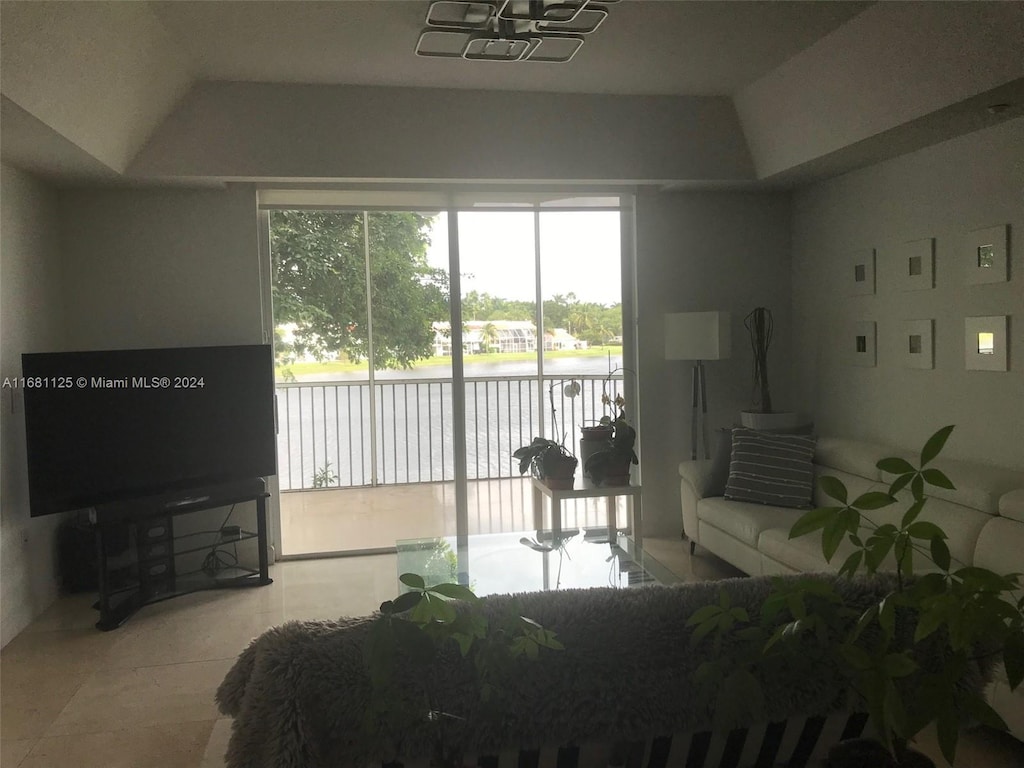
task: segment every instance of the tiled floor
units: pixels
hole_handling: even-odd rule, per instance
[[[0,653],[0,765],[4,768],[219,768],[227,742],[231,721],[218,716],[212,697],[218,684],[246,642],[264,630],[287,620],[366,614],[395,594],[396,562],[394,554],[365,557],[280,562],[272,568],[273,585],[253,589],[199,593],[145,607],[121,628],[105,634],[92,628],[96,617],[87,594],[63,597]],[[736,575],[730,567],[708,555],[691,558],[685,543],[675,539],[647,539],[649,552],[687,581]],[[1024,763],[1024,744],[983,734],[964,739],[957,765],[978,768],[1020,768]]]

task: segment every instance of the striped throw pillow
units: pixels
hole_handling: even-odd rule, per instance
[[[814,436],[769,433],[738,427],[733,430],[732,448],[729,475],[724,494],[725,498],[785,507],[807,507],[811,505],[813,482],[813,461],[815,442]]]

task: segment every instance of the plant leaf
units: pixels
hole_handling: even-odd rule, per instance
[[[924,507],[926,502],[927,501],[922,499],[913,503],[904,515],[901,522],[901,528],[905,528],[915,521]]]
[[[922,468],[926,465],[940,453],[953,430],[956,425],[949,425],[940,429],[929,438],[922,450],[920,459]]]
[[[800,517],[792,527],[789,534],[790,539],[798,538],[821,528],[834,516],[841,512],[843,508],[839,507],[824,507],[809,511]]]
[[[421,575],[413,573],[402,573],[399,578],[400,582],[415,589],[421,590],[425,588],[425,583]]]
[[[895,604],[891,595],[880,602],[879,607],[878,620],[887,637],[892,637],[895,629]]]
[[[955,712],[948,706],[940,711],[937,719],[936,732],[942,754],[950,765],[954,764],[959,732],[959,724]]]
[[[423,593],[416,591],[404,593],[391,602],[391,611],[383,611],[383,604],[382,607],[382,612],[389,613],[401,613],[414,608],[423,600]]]
[[[930,542],[930,547],[932,559],[938,567],[944,571],[948,572],[951,562],[951,555],[948,547],[943,539],[938,537],[933,537]]]
[[[850,555],[839,570],[839,575],[847,574],[852,577],[854,576],[859,568],[864,555],[864,550],[857,550]]]
[[[852,502],[851,506],[863,510],[873,510],[880,509],[895,503],[896,499],[887,493],[876,491],[864,493]]]
[[[705,623],[718,615],[722,611],[721,607],[717,605],[706,605],[694,612],[686,622],[686,626],[692,626]]]
[[[845,505],[847,502],[847,490],[842,481],[833,476],[821,476],[818,482],[819,486],[824,493],[831,498],[835,499]]]
[[[443,583],[430,588],[430,591],[451,599],[455,599],[472,602],[479,601],[479,597],[469,588],[455,583]]]
[[[902,458],[896,457],[890,457],[882,459],[876,463],[876,467],[890,474],[899,475],[916,472],[916,470],[909,462]]]
[[[924,481],[921,475],[919,473],[912,478],[910,485],[912,494],[914,499],[919,501],[923,499]]]
[[[895,496],[900,491],[917,475],[914,471],[897,477],[890,486],[889,493],[890,495]]]
[[[1007,731],[1008,727],[1005,721],[982,697],[975,695],[970,695],[966,701],[966,706],[968,713],[982,724],[994,729],[1003,731]]]
[[[920,613],[914,637],[914,642],[917,643],[929,636],[945,621],[945,612],[942,606],[938,604],[934,604],[929,609],[924,610]]]
[[[1010,687],[1015,690],[1024,680],[1024,632],[1019,628],[1008,636],[1004,644],[1003,655],[1004,664]]]
[[[883,668],[887,675],[894,678],[907,676],[913,673],[919,666],[905,653],[892,653],[885,656],[882,663]]]
[[[838,518],[829,522],[825,527],[822,536],[822,552],[826,561],[830,562],[838,549],[846,533],[846,529],[843,521]]]
[[[939,526],[934,523],[926,521],[917,521],[907,527],[907,533],[913,538],[929,540],[935,538],[945,539],[947,536]]]
[[[922,470],[921,474],[925,481],[931,485],[951,490],[955,490],[955,486],[943,472],[937,469],[930,468]]]

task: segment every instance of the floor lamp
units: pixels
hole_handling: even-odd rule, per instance
[[[703,361],[729,358],[731,353],[730,330],[730,314],[726,312],[702,312],[674,313],[665,315],[665,359],[670,360],[694,360],[692,373],[691,428],[691,459],[696,460],[698,456],[698,430],[701,434],[705,460],[710,458],[706,421],[707,415],[707,394]]]

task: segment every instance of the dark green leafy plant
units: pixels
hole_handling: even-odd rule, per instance
[[[605,390],[602,394],[602,403],[611,409],[612,413],[601,418],[598,424],[612,427],[612,432],[604,446],[594,451],[587,459],[584,469],[596,484],[601,485],[610,477],[628,475],[631,464],[639,464],[635,448],[637,433],[634,427],[628,422],[625,409],[626,403],[625,398],[620,394],[613,396],[607,392],[607,384],[613,374],[621,369],[614,369],[605,380]]]
[[[452,731],[465,719],[463,715],[449,711],[443,700],[442,687],[433,676],[432,666],[442,653],[452,652],[471,659],[481,702],[497,705],[494,698],[501,693],[501,676],[511,662],[520,657],[535,660],[543,649],[558,650],[564,649],[554,633],[525,616],[507,615],[493,623],[478,609],[479,599],[469,588],[451,582],[428,586],[418,574],[404,573],[399,580],[410,590],[380,605],[380,615],[372,625],[364,653],[372,685],[371,705],[367,712],[365,727],[387,734],[396,744],[400,743],[404,729],[414,723],[430,722],[434,732],[434,753],[431,757],[432,765],[455,766],[461,765],[458,742]],[[422,700],[405,695],[410,690],[422,690]],[[457,609],[458,600],[466,605]]]
[[[837,477],[821,477],[818,485],[836,504],[807,512],[792,528],[790,539],[820,531],[823,556],[830,563],[845,539],[853,548],[838,571],[842,578],[879,572],[891,553],[894,560],[894,589],[865,611],[851,611],[829,582],[811,576],[794,581],[777,580],[758,618],[731,606],[727,589],[723,588],[718,605],[706,606],[691,617],[691,644],[714,643],[717,654],[698,671],[698,682],[721,716],[736,716],[736,708],[752,710],[763,695],[760,680],[768,679],[788,653],[813,654],[838,662],[851,687],[861,699],[884,746],[899,760],[906,753],[908,742],[926,726],[935,722],[942,754],[953,763],[961,721],[969,718],[1005,731],[1007,725],[982,697],[959,683],[972,667],[1001,659],[1012,690],[1024,682],[1024,608],[1020,573],[1000,574],[984,568],[953,563],[942,527],[921,518],[927,504],[926,487],[955,488],[944,472],[929,466],[942,450],[954,428],[948,425],[930,437],[921,452],[919,467],[897,456],[879,460],[877,467],[895,476],[887,491],[869,491],[851,500],[844,484]],[[900,502],[908,503],[899,523],[875,523],[868,514]],[[915,576],[915,561],[930,563],[929,572]]]
[[[531,443],[515,450],[511,456],[518,461],[520,474],[525,474],[527,470],[531,470],[534,477],[543,478],[551,476],[572,475],[579,461],[561,443],[541,437],[535,437]]]

